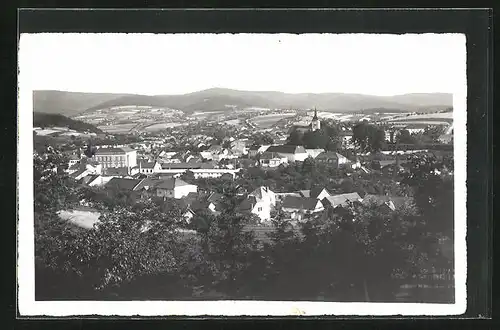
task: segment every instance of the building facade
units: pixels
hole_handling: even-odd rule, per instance
[[[102,168],[109,168],[111,167],[118,168],[122,167],[129,168],[135,167],[137,164],[137,151],[128,147],[123,147],[119,148],[99,148],[96,152],[94,157],[96,161],[102,164]]]

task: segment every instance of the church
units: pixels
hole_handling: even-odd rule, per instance
[[[295,125],[291,127],[290,132],[294,131],[298,131],[301,133],[305,133],[311,131],[315,131],[320,130],[320,120],[318,119],[316,107],[314,110],[314,115],[312,120],[310,124],[308,125]]]

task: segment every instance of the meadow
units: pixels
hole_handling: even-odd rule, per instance
[[[296,116],[296,113],[292,113],[288,112],[289,113],[272,114],[266,115],[262,115],[252,118],[250,121],[254,124],[260,128],[269,128],[271,127],[280,120],[284,118],[287,118]]]

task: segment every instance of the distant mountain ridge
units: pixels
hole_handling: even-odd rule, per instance
[[[89,132],[99,134],[103,134],[104,132],[91,124],[76,120],[71,119],[63,115],[59,114],[51,114],[39,112],[34,112],[33,121],[33,127],[39,127],[43,128],[54,127],[65,127],[74,130],[78,132]]]
[[[158,95],[154,96],[127,94],[65,92],[61,91],[33,91],[34,110],[38,112],[65,114],[69,116],[105,108],[130,105],[164,107],[181,110],[187,113],[210,111],[228,110],[228,106],[243,108],[251,107],[274,108],[310,109],[315,107],[323,111],[342,111],[349,112],[375,108],[392,109],[411,112],[428,108],[447,108],[452,106],[452,94],[444,93],[419,93],[390,96],[378,96],[358,94],[332,93],[302,93],[294,94],[271,91],[244,91],[220,88],[213,88],[181,95]]]

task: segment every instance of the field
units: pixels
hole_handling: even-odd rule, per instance
[[[241,122],[240,119],[232,119],[234,120],[229,120],[224,122],[225,124],[232,125],[236,125],[234,126],[240,125]]]
[[[431,124],[442,123],[449,124],[453,123],[453,112],[446,112],[444,113],[434,113],[402,117],[391,120],[390,122],[417,122],[427,124]]]
[[[252,118],[250,121],[254,124],[260,128],[268,128],[272,127],[275,123],[284,118],[292,117],[296,116],[296,113],[290,112],[286,112],[288,113],[275,114],[263,115]]]
[[[144,130],[149,131],[156,131],[165,129],[170,128],[172,128],[180,126],[185,125],[184,123],[156,123],[158,124],[153,124],[144,128]]]
[[[113,125],[99,126],[98,128],[107,133],[124,133],[128,132],[138,124],[135,123],[131,123],[127,124],[121,124]]]

